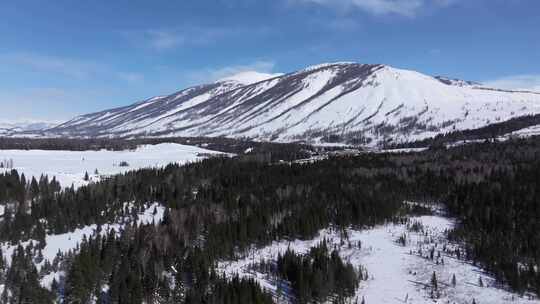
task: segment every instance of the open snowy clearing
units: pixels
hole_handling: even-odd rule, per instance
[[[274,242],[271,246],[253,250],[245,257],[237,261],[224,261],[219,264],[219,270],[228,276],[238,274],[243,277],[250,277],[255,279],[266,289],[276,295],[277,289],[277,282],[266,274],[256,272],[250,266],[263,260],[276,260],[278,253],[284,253],[289,247],[299,253],[307,253],[311,247],[315,246],[324,238],[339,249],[342,258],[357,267],[363,265],[367,270],[370,279],[361,282],[354,299],[360,303],[363,297],[367,304],[406,303],[424,304],[431,303],[472,303],[474,298],[477,304],[486,303],[494,304],[505,303],[540,303],[539,299],[533,299],[528,296],[522,297],[495,286],[494,280],[481,269],[455,257],[452,252],[459,246],[447,242],[445,231],[453,227],[453,221],[441,216],[423,216],[411,218],[411,223],[420,223],[423,228],[418,232],[413,231],[405,224],[387,224],[363,231],[347,230],[348,240],[341,237],[340,233],[330,229],[322,230],[315,239],[306,241],[299,240]],[[434,271],[439,284],[438,291],[439,297],[431,298],[431,279]],[[397,242],[398,237],[406,235],[406,241],[404,245]],[[430,259],[430,253],[434,247],[435,259]],[[451,284],[453,274],[456,278],[456,285]],[[287,296],[281,296],[280,301],[287,302]],[[442,249],[445,244],[447,251]],[[360,240],[361,248],[357,245]]]
[[[221,152],[213,151],[197,147],[170,143],[162,144],[141,146],[134,150],[114,151],[103,150],[97,151],[19,150],[0,150],[0,162],[13,160],[13,168],[26,176],[27,180],[34,176],[37,180],[42,175],[48,175],[50,180],[54,176],[63,187],[69,187],[73,184],[77,188],[91,181],[97,181],[102,177],[147,167],[160,167],[172,163],[184,163],[199,160],[210,154],[221,154]],[[89,181],[84,180],[85,172],[89,173]],[[128,166],[120,166],[120,162],[127,162]],[[12,170],[4,168],[0,170]]]

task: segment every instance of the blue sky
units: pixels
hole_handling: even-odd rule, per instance
[[[540,89],[540,0],[215,0],[147,1],[127,0],[105,1],[40,0],[0,2],[0,120],[63,120],[75,115],[128,104],[156,95],[168,94],[193,84],[209,82],[240,71],[288,72],[313,64],[331,61],[355,61],[363,63],[382,63],[435,75],[442,75],[483,82],[509,88]]]

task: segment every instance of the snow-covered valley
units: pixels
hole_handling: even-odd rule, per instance
[[[41,1],[1,1],[0,96],[0,304],[540,304],[540,38],[540,0],[281,0]]]
[[[17,170],[20,174],[24,174],[28,181],[33,175],[38,181],[41,175],[47,175],[49,179],[55,177],[62,187],[69,187],[73,184],[76,188],[108,176],[142,168],[155,167],[161,167],[171,163],[177,163],[182,164],[203,159],[209,155],[217,155],[222,153],[197,147],[170,143],[163,143],[156,145],[149,145],[139,146],[136,150],[114,151],[103,150],[97,151],[69,151],[47,150],[0,150],[0,160],[3,164],[0,172],[13,169]],[[85,173],[88,173],[88,180],[85,180]]]
[[[315,238],[308,240],[291,239],[276,241],[265,247],[254,247],[238,255],[238,260],[221,260],[217,265],[216,271],[231,279],[237,275],[243,278],[252,278],[274,297],[275,303],[294,303],[294,293],[287,283],[273,275],[262,271],[255,266],[262,262],[274,261],[289,248],[304,255],[323,240],[328,242],[330,248],[337,249],[343,261],[350,263],[359,271],[365,272],[350,303],[407,303],[412,304],[443,303],[498,303],[540,303],[539,299],[531,294],[518,294],[503,286],[481,268],[464,258],[464,246],[449,241],[446,233],[456,225],[456,220],[446,216],[442,206],[437,205],[432,209],[433,215],[407,216],[406,221],[387,223],[373,227],[349,228],[344,231],[330,228],[321,230]],[[184,163],[198,160],[220,152],[176,144],[144,145],[132,151],[70,151],[6,150],[0,151],[0,161],[9,167],[2,170],[15,169],[29,177],[45,174],[56,177],[64,188],[73,184],[77,187],[107,176],[139,168],[164,166],[170,163]],[[67,233],[55,234],[47,230],[43,241],[22,239],[19,243],[7,242],[0,243],[0,248],[6,265],[10,265],[18,247],[28,248],[39,275],[39,284],[49,290],[65,281],[66,269],[61,266],[66,257],[78,252],[82,241],[97,235],[104,236],[112,231],[119,236],[127,225],[135,223],[139,225],[158,224],[163,220],[166,208],[158,202],[149,202],[135,209],[132,202],[119,203],[122,216],[99,226],[95,224],[81,225]],[[176,269],[172,266],[159,274],[174,287]],[[326,158],[315,158],[298,162],[302,163],[317,163]],[[0,204],[0,221],[4,220],[5,206]],[[384,152],[412,152],[417,150],[397,150]],[[118,166],[123,161],[129,163],[128,167]],[[89,172],[89,181],[84,181],[84,175]],[[405,205],[418,204],[405,201]],[[4,288],[0,283],[0,294]]]

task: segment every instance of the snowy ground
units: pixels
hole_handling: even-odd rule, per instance
[[[522,129],[518,130],[506,135],[507,136],[520,137],[524,138],[523,137],[537,136],[540,135],[540,125],[535,125]]]
[[[441,216],[422,216],[411,218],[411,222],[420,222],[423,227],[423,232],[414,232],[404,224],[386,224],[365,231],[348,230],[348,238],[342,244],[340,234],[331,230],[322,230],[317,238],[307,241],[286,241],[276,242],[265,248],[253,250],[245,257],[237,261],[224,261],[219,264],[220,271],[231,277],[235,272],[242,276],[255,278],[264,288],[275,294],[277,289],[275,281],[265,274],[254,272],[250,264],[264,260],[275,260],[279,252],[283,253],[289,246],[296,251],[305,253],[324,238],[329,239],[338,248],[343,259],[350,262],[355,266],[365,266],[370,279],[361,282],[354,300],[358,299],[359,304],[364,297],[366,303],[382,304],[391,303],[472,303],[473,299],[478,303],[540,303],[539,299],[531,299],[517,295],[496,287],[492,278],[480,269],[463,260],[459,260],[449,249],[459,248],[454,244],[448,244],[444,231],[453,227],[453,221]],[[431,279],[434,271],[439,284],[439,297],[435,299],[431,298]],[[397,239],[404,234],[407,240],[405,245],[398,243]],[[431,248],[435,248],[435,256],[433,260],[429,257]],[[456,285],[452,286],[451,279],[454,274],[456,278]],[[481,277],[484,287],[479,286]],[[359,240],[362,244],[360,249],[357,245]],[[442,250],[445,243],[448,251]],[[437,258],[440,251],[441,257]]]
[[[391,149],[383,149],[375,152],[378,153],[397,153],[395,154],[404,153],[409,153],[422,152],[427,150],[429,148],[425,147],[420,147],[422,148],[409,148]]]
[[[155,167],[164,166],[170,163],[184,163],[201,159],[207,154],[218,154],[219,152],[204,149],[196,147],[170,143],[140,146],[136,150],[116,151],[101,150],[97,151],[58,151],[36,150],[0,150],[0,161],[13,159],[13,168],[24,174],[28,180],[33,175],[37,179],[42,175],[48,175],[50,180],[54,175],[63,187],[68,187],[73,184],[77,187],[87,184],[84,180],[85,171],[89,173],[90,181],[97,181],[101,177],[125,172],[146,167]],[[121,161],[125,161],[130,165],[126,167],[118,166]],[[97,168],[98,174],[94,174]]]

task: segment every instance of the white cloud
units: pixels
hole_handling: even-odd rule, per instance
[[[515,90],[525,90],[529,91],[540,92],[540,74],[532,74],[528,75],[518,75],[508,76],[504,77],[483,82],[486,86],[495,88]]]
[[[399,15],[409,17],[414,17],[422,9],[430,7],[445,7],[455,3],[459,0],[290,0],[294,2],[312,3],[340,9],[347,9],[354,8],[362,10],[375,15]]]
[[[244,65],[237,65],[229,66],[218,68],[209,68],[192,71],[187,73],[188,81],[192,83],[198,84],[203,83],[208,83],[244,72],[253,71],[261,73],[272,73],[275,67],[275,63],[271,61],[264,61],[256,61],[252,63]]]

